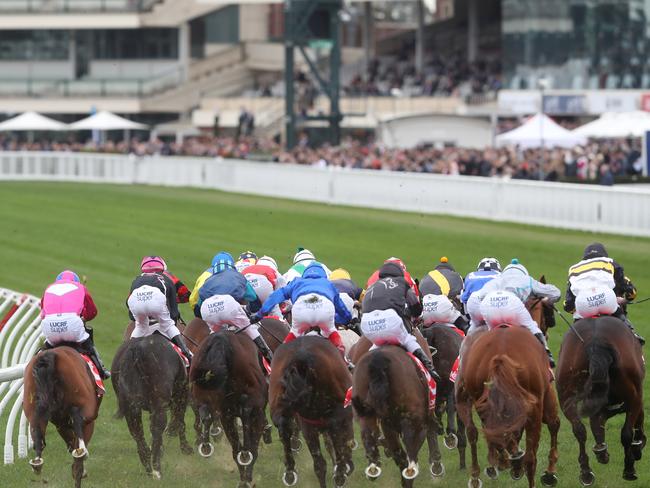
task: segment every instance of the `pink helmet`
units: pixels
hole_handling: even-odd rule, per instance
[[[62,281],[75,282],[79,284],[80,280],[77,274],[70,270],[64,270],[57,276],[56,280],[57,282]]]
[[[162,272],[167,270],[167,266],[163,258],[158,256],[145,256],[141,262],[141,271],[144,273]]]

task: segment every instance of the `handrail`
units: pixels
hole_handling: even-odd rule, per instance
[[[4,13],[42,12],[61,13],[67,13],[110,12],[123,13],[138,12],[149,12],[160,0],[2,0],[0,3],[0,11]]]

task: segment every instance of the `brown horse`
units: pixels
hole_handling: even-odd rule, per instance
[[[188,388],[188,378],[184,362],[171,346],[169,340],[159,334],[155,333],[150,336],[132,339],[122,344],[115,355],[112,366],[113,374],[111,378],[118,403],[117,418],[125,417],[129,430],[137,445],[138,454],[147,473],[157,479],[161,478],[161,465],[163,434],[167,426],[167,410],[171,411],[172,416],[169,431],[178,434],[182,453],[191,454],[193,450],[186,440],[184,417],[189,397]],[[142,411],[150,412],[150,419],[152,438],[151,448],[147,445],[144,435],[142,420]]]
[[[393,459],[402,473],[401,480],[402,487],[412,487],[414,478],[419,474],[417,460],[419,451],[429,431],[434,431],[434,414],[429,411],[428,398],[428,386],[414,362],[403,348],[396,346],[383,346],[364,355],[355,368],[352,403],[360,422],[362,439],[369,464],[365,471],[367,477],[373,481],[381,475],[379,448],[379,440],[382,433],[386,454]]]
[[[373,345],[371,341],[362,335],[359,339],[351,348],[348,355],[352,363],[356,365],[361,359],[370,349]],[[413,327],[413,334],[421,348],[431,360],[431,355],[427,341],[423,336],[419,329]]]
[[[81,479],[85,475],[84,461],[88,456],[87,446],[91,440],[102,397],[98,396],[95,381],[86,363],[79,353],[71,347],[61,346],[43,351],[34,356],[25,369],[24,379],[23,410],[29,422],[36,456],[29,461],[34,473],[40,474],[44,463],[42,453],[45,446],[45,433],[48,422],[52,422],[65,442],[73,457],[72,473],[76,488],[81,487]]]
[[[238,467],[240,476],[240,488],[253,486],[253,468],[258,456],[259,442],[266,424],[264,412],[266,406],[268,389],[264,373],[259,363],[257,347],[247,335],[225,330],[210,335],[202,342],[195,355],[190,372],[191,392],[194,406],[198,410],[202,428],[199,434],[199,452],[205,457],[211,456],[214,450],[210,441],[210,430],[214,419],[219,418],[232,449],[232,456]],[[240,439],[236,423],[237,418],[241,419],[243,439]]]
[[[557,372],[557,389],[563,413],[572,424],[573,432],[580,445],[579,463],[581,472],[580,481],[584,486],[592,485],[596,478],[590,468],[588,456],[585,447],[587,433],[580,417],[589,417],[592,432],[596,443],[593,450],[599,463],[606,464],[610,460],[605,439],[605,425],[608,418],[620,413],[625,413],[625,421],[621,431],[621,440],[624,450],[624,462],[623,479],[628,480],[637,480],[634,463],[641,459],[642,450],[646,443],[644,431],[643,386],[645,370],[640,344],[625,324],[612,316],[578,320],[565,335],[561,347]]]
[[[310,451],[313,461],[313,466],[321,488],[326,488],[326,462],[320,449],[320,435],[324,436],[325,444],[334,462],[334,482],[337,487],[343,486],[354,468],[351,451],[354,440],[352,409],[344,406],[346,394],[352,383],[352,379],[345,362],[338,351],[329,341],[317,336],[303,336],[279,347],[275,352],[270,380],[269,401],[272,420],[278,430],[284,447],[285,469],[282,482],[287,486],[294,486],[298,480],[292,448],[292,439],[295,435],[296,417]]]
[[[458,448],[459,454],[460,469],[465,469],[466,465],[465,451],[466,447],[466,439],[465,428],[462,421],[458,420],[458,430],[456,426],[455,388],[450,376],[454,364],[458,357],[463,338],[460,334],[447,325],[443,324],[433,324],[432,326],[424,328],[422,333],[431,348],[433,365],[441,377],[441,381],[437,383],[437,398],[435,412],[439,427],[442,426],[443,417],[445,413],[447,422],[444,440],[445,446],[449,449]],[[440,460],[441,458],[437,440],[438,432],[432,431],[429,437],[429,448],[432,452],[432,475],[437,477],[444,476],[444,466]],[[443,434],[442,430],[438,433]]]
[[[514,479],[520,479],[525,468],[530,488],[534,486],[538,446],[543,422],[548,425],[551,437],[548,468],[542,478],[542,483],[548,487],[557,484],[556,465],[558,457],[557,438],[560,423],[556,396],[551,384],[547,356],[541,344],[524,328],[515,326],[494,329],[481,335],[463,356],[462,374],[456,386],[456,403],[458,416],[466,426],[472,457],[472,472],[468,486],[475,488],[482,486],[477,455],[478,432],[472,417],[472,407],[475,407],[481,420],[489,451],[488,458],[490,466],[485,473],[491,478],[497,478],[497,466],[504,467],[503,456],[507,456],[512,466],[511,475]],[[526,436],[526,452],[520,450],[519,443],[525,430]]]

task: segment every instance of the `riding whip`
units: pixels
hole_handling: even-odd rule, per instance
[[[573,324],[569,322],[559,310],[553,305],[554,310],[577,336],[584,345],[584,340],[577,330],[575,328]]]
[[[627,305],[634,305],[639,304],[650,301],[650,297],[646,298],[645,299],[628,302]]]

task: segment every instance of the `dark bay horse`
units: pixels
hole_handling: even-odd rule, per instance
[[[365,354],[356,366],[354,374],[352,403],[360,422],[362,438],[368,461],[368,466],[365,471],[367,477],[372,480],[376,479],[381,475],[379,448],[381,433],[387,455],[393,459],[401,471],[401,483],[403,487],[412,487],[419,470],[417,462],[419,451],[429,431],[433,431],[434,414],[429,409],[429,399],[428,386],[414,362],[403,348],[396,346],[383,346]]]
[[[45,446],[45,433],[48,422],[52,422],[65,442],[73,457],[72,473],[76,488],[81,487],[81,480],[84,475],[84,461],[89,455],[87,447],[91,440],[102,397],[97,394],[95,380],[86,363],[79,353],[71,347],[60,346],[41,352],[32,358],[25,369],[24,378],[23,409],[29,423],[36,456],[29,461],[34,473],[40,474],[44,463],[42,453]]]
[[[249,336],[224,330],[210,335],[202,342],[195,355],[190,371],[191,393],[194,406],[198,412],[201,424],[199,452],[206,457],[212,454],[213,448],[210,442],[210,429],[215,419],[219,418],[232,449],[232,456],[238,467],[240,476],[239,488],[249,488],[253,486],[253,468],[258,456],[259,442],[266,424],[264,411],[266,406],[268,389],[264,373],[259,362],[257,348]],[[241,421],[243,434],[241,440],[236,423],[238,417]]]
[[[125,417],[130,432],[136,443],[140,460],[148,474],[157,479],[161,478],[161,462],[164,430],[167,426],[167,409],[171,412],[170,431],[178,433],[181,451],[185,454],[190,454],[194,451],[187,441],[185,433],[185,413],[189,397],[188,386],[188,378],[184,362],[171,346],[169,340],[159,334],[155,333],[150,336],[132,339],[122,344],[116,353],[112,366],[113,375],[111,379],[118,401],[118,418]],[[145,440],[142,419],[142,411],[150,412],[152,441],[150,449]]]
[[[610,460],[605,439],[605,425],[608,418],[620,413],[625,413],[625,421],[621,431],[621,440],[624,450],[624,462],[623,479],[636,481],[635,462],[640,460],[646,441],[644,430],[643,387],[645,372],[641,346],[626,325],[617,318],[604,316],[598,318],[582,319],[574,323],[572,329],[565,333],[560,352],[557,373],[557,388],[562,411],[572,425],[574,435],[579,443],[580,482],[586,486],[593,484],[596,475],[591,471],[585,446],[587,433],[580,417],[588,417],[596,444],[593,449],[599,463],[606,464]]]
[[[451,327],[445,324],[434,324],[429,327],[425,327],[422,332],[432,350],[432,361],[435,368],[441,377],[441,381],[437,383],[437,397],[435,411],[438,427],[442,426],[443,417],[446,413],[446,430],[438,433],[443,434],[445,446],[449,449],[458,448],[460,469],[466,469],[466,439],[465,428],[462,421],[458,420],[458,429],[456,425],[455,385],[450,378],[451,371],[458,357],[463,337]],[[438,432],[434,431],[430,435],[436,438],[429,441],[429,448],[434,450],[433,458],[438,460],[433,462],[432,473],[435,477],[444,475],[444,466],[440,460],[440,454],[437,439]]]
[[[512,467],[511,474],[514,479],[522,478],[524,468],[530,487],[534,487],[538,448],[542,423],[547,423],[551,438],[548,467],[542,478],[543,485],[552,486],[557,483],[556,466],[558,457],[557,436],[560,424],[556,394],[551,384],[548,360],[543,347],[527,329],[515,326],[494,329],[479,336],[469,350],[462,354],[462,372],[456,385],[456,400],[457,414],[466,426],[471,449],[472,463],[471,478],[467,486],[474,488],[482,486],[477,454],[478,431],[472,417],[472,408],[475,407],[481,420],[489,451],[488,458],[490,465],[485,474],[494,479],[498,474],[497,467],[505,467],[510,462]],[[526,433],[526,452],[520,450],[519,444],[524,432]]]
[[[369,351],[372,346],[372,342],[364,336],[362,335],[356,343],[351,348],[348,355],[353,364],[357,364],[365,354]],[[427,356],[431,357],[431,355],[427,341],[423,336],[419,329],[414,328],[413,333],[420,346]]]
[[[344,405],[347,392],[352,384],[352,378],[339,352],[329,341],[317,336],[302,336],[291,342],[278,347],[273,360],[269,391],[269,402],[272,421],[277,428],[284,447],[285,469],[282,482],[287,486],[294,486],[298,480],[292,448],[292,439],[296,433],[296,418],[311,453],[314,469],[321,488],[326,488],[326,462],[320,449],[320,434],[334,462],[334,482],[337,487],[343,486],[354,468],[351,452],[354,439],[352,409]]]

